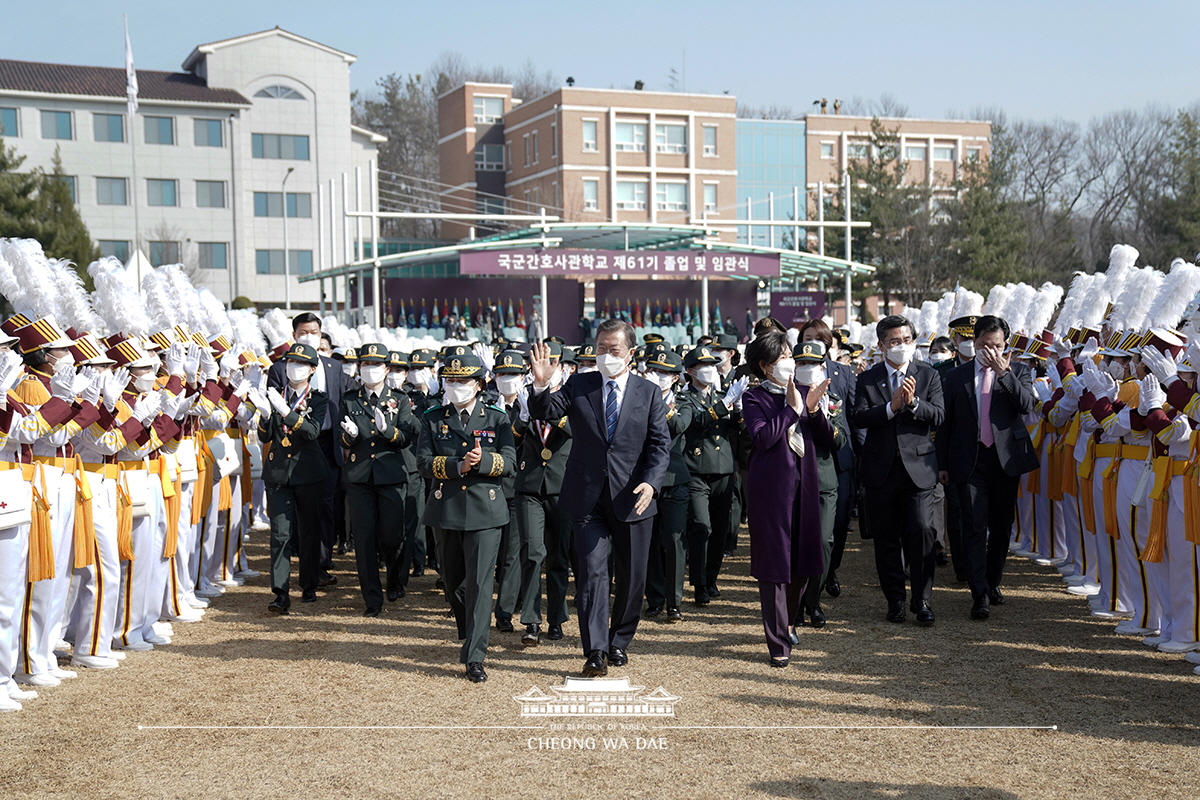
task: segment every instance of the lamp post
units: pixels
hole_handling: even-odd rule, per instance
[[[285,283],[285,309],[291,311],[290,290],[289,257],[289,249],[287,216],[286,184],[295,167],[289,167],[282,181],[281,189],[283,224],[283,271]]]

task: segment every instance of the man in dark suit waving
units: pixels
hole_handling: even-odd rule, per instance
[[[876,568],[888,606],[887,620],[899,623],[905,620],[905,566],[909,572],[912,593],[911,608],[919,625],[933,625],[935,615],[929,605],[934,571],[934,491],[937,479],[937,460],[931,434],[944,419],[941,380],[933,367],[914,361],[916,348],[913,324],[902,316],[888,315],[875,326],[884,361],[862,373],[858,378],[852,422],[865,433],[860,462],[860,477],[866,491],[875,548]]]
[[[619,667],[629,662],[625,651],[636,632],[645,585],[648,555],[656,506],[654,498],[661,487],[669,461],[670,439],[661,392],[656,385],[628,371],[637,342],[632,327],[620,320],[606,320],[596,331],[597,372],[573,375],[559,391],[547,390],[554,371],[547,344],[534,344],[530,357],[534,384],[529,400],[530,417],[552,422],[568,416],[574,443],[566,465],[559,505],[571,518],[578,588],[576,599],[583,649],[587,656],[582,675],[588,677],[606,675],[608,664]],[[610,551],[616,574],[611,623],[608,616]]]
[[[945,418],[937,433],[937,451],[940,482],[958,492],[962,516],[962,543],[965,559],[964,566],[973,599],[970,617],[984,620],[990,615],[990,605],[1004,602],[999,589],[1013,521],[1019,476],[1037,469],[1040,462],[1022,417],[1032,411],[1035,403],[1030,370],[1003,353],[1010,334],[1008,323],[992,315],[979,317],[974,329],[975,359],[954,368],[944,375]]]

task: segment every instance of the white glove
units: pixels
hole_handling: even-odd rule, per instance
[[[1165,386],[1169,386],[1178,379],[1176,366],[1173,359],[1159,352],[1156,348],[1147,346],[1142,349],[1141,358],[1142,362],[1158,382]]]
[[[1053,350],[1059,359],[1070,357],[1072,347],[1070,343],[1060,336],[1055,333],[1053,341]]]
[[[739,401],[748,387],[749,381],[749,376],[743,376],[733,382],[727,391],[724,398],[724,402],[731,408]]]
[[[82,401],[94,405],[98,405],[100,398],[103,385],[107,378],[107,374],[89,367],[84,369],[89,373],[89,381],[86,387],[81,390],[80,396]]]
[[[281,416],[285,417],[292,411],[278,390],[271,386],[267,391],[267,397],[274,410],[278,412]]]
[[[381,432],[387,428],[387,421],[382,409],[376,407],[374,410],[374,420],[377,430]]]
[[[518,391],[516,397],[519,407],[519,419],[524,422],[528,422],[530,418],[528,403],[529,392],[527,386],[522,386]]]
[[[251,388],[248,392],[246,398],[250,405],[254,406],[261,413],[266,414],[270,414],[270,407],[268,399],[264,393],[255,388]]]
[[[1097,391],[1092,392],[1098,397],[1103,397],[1113,401],[1116,398],[1119,388],[1117,381],[1109,374],[1105,372],[1099,372],[1097,369]]]
[[[1044,403],[1049,402],[1052,398],[1053,392],[1048,382],[1041,380],[1035,380],[1033,383],[1034,390],[1040,402]]]
[[[0,383],[6,381],[11,377],[11,373],[17,370],[20,364],[21,360],[13,351],[9,350],[0,355]]]
[[[478,343],[473,346],[472,351],[480,360],[489,378],[492,373],[494,365],[494,356],[491,348],[483,343]]]
[[[252,387],[249,381],[240,378],[234,388],[233,394],[241,399],[245,399]],[[232,377],[239,377],[236,372]]]
[[[353,422],[349,416],[345,416],[340,424],[345,433],[351,438],[355,438],[359,433],[358,426]]]
[[[1138,412],[1144,416],[1155,410],[1161,409],[1166,401],[1166,394],[1158,380],[1155,376],[1151,375],[1142,380],[1140,384]],[[1143,360],[1146,355],[1143,351]]]
[[[239,368],[239,359],[238,355],[232,347],[221,357],[218,369],[218,376],[221,378],[229,378],[231,374]]]
[[[190,379],[195,383],[198,377],[197,374],[201,357],[201,351],[198,345],[193,342],[187,346],[183,367],[185,378]]]
[[[1056,364],[1050,364],[1047,368],[1047,378],[1050,388],[1055,391],[1063,388],[1063,383]]]
[[[178,420],[183,418],[191,409],[194,399],[185,392],[181,392],[174,396],[170,416],[174,419]]]
[[[94,368],[89,367],[85,367],[78,372],[74,376],[72,384],[72,391],[74,396],[77,397],[91,384],[95,374]]]
[[[157,415],[161,408],[163,400],[163,393],[160,391],[152,391],[141,397],[136,404],[132,415],[144,426]]]
[[[200,350],[199,378],[205,382],[217,379],[219,372],[218,367],[210,351],[206,349]]]
[[[168,349],[164,355],[163,360],[169,375],[183,378],[185,374],[184,365],[186,358],[186,351],[182,343],[174,342]]]
[[[1188,347],[1186,351],[1186,357],[1190,364],[1195,368],[1200,369],[1200,342],[1192,342]]]
[[[77,395],[73,389],[76,375],[73,365],[69,359],[62,359],[56,365],[50,383],[50,387],[52,396],[72,403]]]
[[[261,365],[256,363],[252,363],[245,368],[243,373],[245,382],[249,383],[252,388],[257,388],[261,391],[265,390],[265,386],[260,386],[260,380],[265,378]]]
[[[1079,354],[1079,359],[1094,363],[1094,358],[1100,350],[1099,342],[1094,338],[1089,338],[1084,344]]]
[[[114,409],[129,381],[129,373],[126,368],[122,367],[108,373],[102,388],[103,400],[110,411]]]
[[[440,387],[439,379],[437,377],[433,369],[429,369],[429,377],[427,383],[427,388],[428,394],[432,395],[437,393]]]

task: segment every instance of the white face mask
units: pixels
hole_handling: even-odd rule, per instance
[[[400,390],[402,387],[406,376],[404,373],[390,372],[386,375],[385,382],[388,387],[395,390]]]
[[[154,388],[156,381],[156,376],[154,372],[148,372],[145,374],[137,376],[134,380],[134,387],[137,392],[142,393],[149,392]]]
[[[795,374],[796,368],[795,362],[790,358],[785,358],[772,366],[771,373],[772,380],[779,385],[786,387],[793,378]]]
[[[408,375],[407,382],[418,387],[424,387],[428,384],[430,376],[430,372],[428,368],[420,368],[415,370],[411,370]]]
[[[577,369],[578,374],[583,374],[590,373],[598,371],[598,368],[593,364],[581,364]]]
[[[524,380],[524,375],[506,374],[496,375],[496,383],[497,389],[502,395],[509,396],[517,394]],[[551,386],[555,385],[552,379]]]
[[[945,351],[937,353],[931,354],[930,361],[935,364],[942,363],[951,359],[952,357],[951,353]]]
[[[896,366],[903,366],[909,363],[912,359],[916,351],[916,345],[913,343],[898,345],[889,349],[886,352],[886,357],[889,362]]]
[[[719,385],[720,379],[718,368],[714,365],[705,365],[695,369],[694,376],[696,380],[706,386],[711,387]]]
[[[348,377],[355,377],[356,366],[354,362],[345,362],[342,367],[344,375]]]
[[[475,396],[477,392],[477,386],[474,382],[470,383],[454,383],[446,382],[444,385],[444,396],[449,403],[458,406],[462,406],[468,404]]]
[[[610,354],[602,354],[597,356],[597,366],[600,372],[609,378],[614,378],[620,375],[626,371],[628,364],[627,360]]]
[[[562,385],[565,381],[565,375],[561,367],[553,373],[549,382],[549,387],[553,389]]]
[[[825,369],[823,365],[802,365],[795,368],[795,378],[799,384],[807,386],[814,386],[825,380]]]
[[[310,334],[302,334],[295,339],[297,343],[308,345],[315,350],[318,350],[322,342],[322,337],[318,334],[308,333]]]
[[[1120,381],[1125,379],[1128,375],[1126,365],[1113,359],[1107,366],[1107,371],[1115,380]]]
[[[288,381],[293,384],[298,384],[307,381],[311,375],[313,369],[309,365],[293,361],[289,361],[285,368]]]
[[[960,342],[957,348],[958,353],[964,358],[969,359],[975,357],[975,343],[973,339],[970,339]]]
[[[369,386],[377,385],[384,382],[387,375],[387,367],[383,364],[365,364],[360,367],[360,376],[363,383]]]
[[[675,374],[659,372],[660,371],[651,371],[650,376],[658,385],[661,390],[665,392],[670,390],[674,386],[676,379]]]

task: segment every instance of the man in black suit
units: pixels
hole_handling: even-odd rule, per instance
[[[860,463],[860,477],[866,491],[875,548],[876,568],[888,607],[887,620],[899,623],[905,620],[905,566],[909,572],[912,593],[911,608],[919,625],[933,625],[935,615],[929,605],[934,573],[934,490],[937,480],[937,459],[931,434],[945,417],[940,379],[934,368],[914,360],[916,348],[913,324],[902,316],[888,315],[875,326],[884,361],[863,372],[858,378],[852,422],[865,432]]]
[[[320,363],[310,382],[314,390],[324,393],[328,400],[317,442],[329,465],[330,473],[320,490],[322,495],[319,505],[320,533],[320,587],[336,583],[336,578],[328,573],[332,568],[332,553],[336,542],[334,496],[340,484],[340,470],[345,456],[338,440],[338,425],[343,417],[342,398],[347,388],[341,364],[332,358],[318,356]],[[321,343],[321,323],[318,316],[310,312],[303,312],[293,318],[293,341],[305,344],[317,351]],[[282,390],[286,383],[283,358],[271,366],[268,375],[268,385]]]
[[[953,368],[944,375],[945,417],[936,436],[940,483],[957,492],[962,516],[961,542],[965,569],[973,600],[970,616],[974,619],[988,619],[991,604],[1004,603],[999,589],[1013,523],[1019,476],[1037,469],[1040,462],[1022,417],[1032,412],[1035,402],[1030,371],[1024,365],[1012,361],[1004,351],[1010,334],[1008,323],[997,316],[980,316],[974,328],[974,360]]]
[[[628,371],[637,344],[632,326],[618,320],[607,320],[598,327],[596,338],[598,372],[572,376],[559,391],[547,391],[554,371],[546,344],[535,344],[530,356],[534,385],[528,401],[531,418],[552,422],[568,416],[573,438],[558,505],[571,517],[578,590],[576,601],[583,648],[587,656],[582,675],[589,677],[606,675],[608,662],[620,668],[629,662],[625,651],[636,632],[644,593],[656,495],[661,488],[669,461],[671,438],[666,421],[666,411],[658,386]],[[616,572],[611,623],[608,615],[610,551]]]

